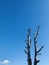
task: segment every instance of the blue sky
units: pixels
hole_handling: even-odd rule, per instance
[[[44,45],[45,46],[43,50],[41,52],[42,54],[43,55],[38,58],[42,61],[37,65],[48,65],[49,63],[49,0],[0,0],[0,65],[7,65],[4,63],[6,63],[8,59],[9,64],[8,65],[27,65],[27,58],[25,52],[24,54],[25,44],[24,40],[26,39],[26,35],[28,28],[31,28],[31,37],[32,41],[31,52],[32,61],[33,63],[34,49],[33,36],[35,31],[37,30],[37,26],[40,25],[40,32],[38,40],[38,44],[40,45]]]

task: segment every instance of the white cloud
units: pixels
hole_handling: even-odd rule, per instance
[[[4,60],[0,62],[0,64],[9,64],[11,62],[8,60]]]

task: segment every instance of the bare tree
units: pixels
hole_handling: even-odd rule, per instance
[[[31,55],[30,52],[31,42],[30,33],[30,29],[28,29],[27,40],[25,40],[26,44],[26,45],[25,49],[26,48],[25,52],[27,55],[27,57],[28,65],[32,65]]]
[[[39,49],[38,50],[37,43],[37,39],[39,32],[39,25],[36,33],[35,32],[34,39],[34,65],[38,65],[36,64],[40,62],[40,60],[38,60],[38,57],[37,59],[38,55],[41,55],[40,52],[44,46],[43,46]]]

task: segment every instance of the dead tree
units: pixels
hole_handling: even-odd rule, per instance
[[[25,40],[26,44],[26,45],[25,49],[26,48],[25,52],[27,55],[27,57],[28,65],[32,65],[31,55],[30,52],[31,42],[30,33],[30,29],[28,29],[27,40]]]
[[[36,33],[35,32],[34,39],[34,53],[35,51],[34,58],[34,65],[38,65],[36,64],[40,62],[41,61],[37,59],[38,55],[41,55],[40,52],[43,48],[45,46],[43,46],[39,49],[38,50],[37,43],[37,39],[39,32],[39,25]]]

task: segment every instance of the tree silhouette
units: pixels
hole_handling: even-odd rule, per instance
[[[37,39],[39,32],[39,25],[36,33],[35,32],[34,39],[34,51],[35,49],[34,54],[34,65],[38,65],[36,64],[40,62],[41,61],[37,59],[37,56],[42,54],[39,52],[42,50],[44,46],[42,46],[39,50],[37,44]]]
[[[30,52],[31,42],[30,33],[30,29],[28,29],[27,40],[25,40],[26,44],[26,45],[25,49],[26,48],[25,52],[27,55],[27,57],[28,65],[32,65],[31,55]]]
[[[40,51],[42,50],[44,46],[43,46],[38,49],[37,42],[37,38],[39,33],[39,29],[40,27],[39,25],[37,31],[34,35],[34,65],[38,65],[36,64],[40,62],[40,59],[39,61],[37,57],[39,56],[37,55],[41,55]],[[30,32],[31,34],[30,29],[28,29],[27,38],[27,40],[25,40],[26,45],[25,48],[26,48],[25,52],[27,55],[27,57],[28,65],[32,65],[31,52],[30,54],[31,43]]]

